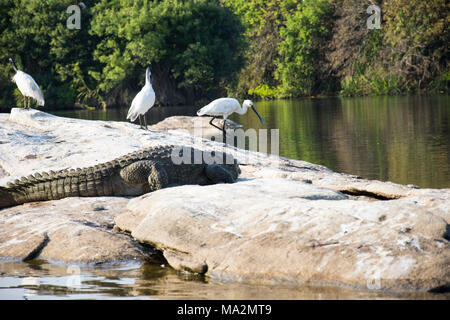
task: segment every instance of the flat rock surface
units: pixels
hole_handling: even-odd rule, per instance
[[[369,180],[352,175],[336,173],[322,166],[253,151],[246,151],[207,140],[186,129],[186,122],[197,122],[198,118],[172,117],[146,131],[131,123],[80,120],[57,117],[34,110],[13,109],[11,114],[0,114],[0,185],[21,176],[43,171],[84,167],[104,162],[145,147],[169,144],[192,146],[206,151],[219,150],[231,153],[240,161],[242,174],[236,183],[207,186],[182,186],[165,189],[130,200],[126,198],[74,198],[31,204],[0,210],[0,255],[28,259],[36,256],[65,261],[107,261],[140,258],[149,254],[138,242],[150,244],[161,250],[173,268],[207,274],[214,279],[239,281],[299,284],[314,283],[375,289],[406,290],[429,290],[450,285],[449,227],[450,215],[450,189],[424,189],[387,182]],[[136,240],[116,230],[113,225],[131,233]],[[183,130],[175,130],[181,124]]]
[[[216,128],[210,125],[211,117],[200,117],[178,116],[173,116],[167,118],[160,122],[150,127],[155,130],[167,131],[174,130],[184,130],[192,134],[200,137],[211,138],[212,136],[216,136],[222,139],[222,132]],[[231,120],[226,120],[226,127],[228,130],[242,128],[242,125],[238,124]],[[212,122],[216,127],[223,128],[223,119],[215,118]]]
[[[428,290],[450,284],[450,247],[448,241],[448,224],[449,200],[448,193],[430,203],[419,196],[387,201],[372,201],[351,199],[340,192],[288,179],[252,179],[240,181],[232,185],[226,185],[179,187],[162,190],[131,200],[128,206],[131,212],[116,217],[116,225],[130,232],[138,241],[148,243],[162,250],[169,263],[177,269],[208,273],[211,277],[222,280],[239,280],[275,283],[285,282],[291,284],[311,283],[396,290]]]
[[[32,203],[5,209],[1,211],[0,243],[0,256],[29,260],[37,258],[69,262],[98,263],[134,260],[144,261],[152,255],[153,251],[141,245],[125,234],[113,229],[115,216],[126,211],[127,198],[100,197],[98,198],[68,198],[55,201]]]

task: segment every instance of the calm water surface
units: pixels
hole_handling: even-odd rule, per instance
[[[390,293],[364,290],[339,289],[332,287],[314,287],[306,286],[300,287],[255,285],[247,284],[210,282],[207,278],[178,272],[168,267],[155,264],[147,264],[141,265],[133,263],[111,266],[80,266],[76,273],[73,266],[60,265],[42,260],[36,260],[26,263],[0,260],[0,300],[19,299],[31,300],[38,299],[170,299],[202,299],[225,300],[229,299],[244,300],[253,299],[257,300],[342,299],[450,299],[450,294],[436,294],[419,292],[394,294]]]
[[[261,102],[256,105],[267,122],[267,128],[280,128],[280,155],[323,165],[335,171],[355,174],[367,178],[406,184],[414,184],[422,187],[441,188],[450,187],[450,96],[424,97],[377,97],[337,99],[327,99]],[[247,127],[252,126],[262,127],[255,115],[249,114],[244,117],[234,118]]]
[[[450,96],[433,97],[382,97],[339,99],[313,99],[260,102],[254,104],[266,122],[263,126],[252,112],[242,116],[234,115],[230,118],[248,128],[280,129],[280,155],[324,165],[336,171],[355,174],[368,178],[436,188],[450,187],[450,132],[449,128],[450,112]],[[169,267],[158,264],[142,264],[130,263],[112,266],[81,266],[79,276],[66,266],[39,260],[26,263],[0,259],[0,299],[112,299],[116,298],[171,299],[394,299],[450,299],[450,294],[412,293],[396,294],[363,290],[353,290],[324,287],[309,287],[269,286],[211,282],[207,279],[177,272]],[[52,112],[57,115],[84,119],[125,121],[128,106],[124,108],[104,111],[86,111]],[[176,107],[172,108],[152,108],[148,115],[149,124],[153,124],[173,115],[195,115],[196,107]]]

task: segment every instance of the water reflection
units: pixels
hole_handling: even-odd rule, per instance
[[[450,100],[449,96],[429,97],[381,97],[318,99],[260,102],[257,106],[266,121],[267,128],[280,128],[280,155],[324,165],[335,171],[355,174],[372,179],[437,188],[450,187]],[[246,127],[262,128],[256,117],[248,114],[243,116],[233,115],[231,119],[242,124]]]
[[[279,285],[275,286],[233,283],[222,283],[211,281],[204,277],[178,272],[169,267],[152,264],[143,264],[131,263],[113,266],[102,266],[94,267],[80,266],[80,286],[68,286],[71,275],[67,273],[67,266],[49,263],[41,260],[39,269],[34,268],[31,264],[11,261],[0,262],[0,300],[9,299],[109,299],[121,298],[144,299],[209,299],[220,300],[235,299],[239,300],[306,299],[450,299],[450,294],[436,294],[421,292],[413,292],[396,294],[383,292],[343,289],[332,287],[312,287],[308,286],[298,287]]]
[[[252,128],[279,129],[280,137],[280,155],[287,157],[324,165],[335,171],[350,173],[372,179],[437,188],[450,187],[450,96],[427,97],[410,96],[408,97],[378,97],[310,99],[267,101],[258,102],[254,105],[266,122],[263,126],[252,112],[244,115],[233,114],[230,119],[243,124],[245,129]],[[125,120],[128,107],[103,111],[56,112],[57,115],[96,120]],[[198,108],[192,107],[151,108],[148,114],[149,124],[153,124],[173,115],[185,115],[194,116]]]

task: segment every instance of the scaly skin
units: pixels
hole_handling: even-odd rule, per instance
[[[219,157],[228,157],[228,163],[234,164],[206,164],[204,160],[198,165],[194,153],[201,151],[190,148],[186,150],[191,152],[192,161],[188,163],[175,164],[172,160],[172,150],[181,150],[180,156],[185,155],[181,146],[162,146],[160,147],[150,148],[131,153],[109,162],[82,169],[76,169],[30,175],[8,184],[8,187],[0,187],[0,208],[9,207],[29,202],[53,200],[69,197],[122,196],[138,196],[172,185],[180,185],[191,184],[206,185],[221,182],[231,183],[236,180],[240,172],[238,164],[230,155],[218,153]]]

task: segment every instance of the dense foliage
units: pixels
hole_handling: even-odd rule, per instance
[[[450,73],[448,69],[449,17],[449,2],[444,0],[417,1],[401,0],[373,0],[369,1],[355,0],[280,1],[274,0],[223,0],[243,21],[249,29],[246,34],[249,42],[249,57],[246,72],[240,79],[239,85],[236,91],[241,94],[246,93],[262,98],[270,98],[339,93],[343,95],[394,94],[422,91],[448,93]],[[382,18],[380,29],[367,29],[367,21],[371,15],[367,10],[370,5],[378,5],[381,9]],[[264,30],[273,30],[271,34]]]
[[[213,1],[189,1],[169,0],[158,2],[122,0],[113,2],[103,1],[94,8],[95,18],[92,23],[92,33],[103,39],[97,47],[94,54],[96,59],[104,64],[102,73],[93,75],[98,79],[100,88],[104,91],[108,91],[143,70],[146,65],[157,65],[155,83],[157,91],[161,91],[160,83],[168,81],[159,76],[162,74],[174,80],[177,86],[169,91],[181,88],[189,91],[191,96],[198,98],[221,93],[220,89],[232,81],[235,74],[242,66],[241,48],[243,44],[241,36],[243,29],[237,16],[227,9],[221,7]]]
[[[285,27],[281,29],[280,35],[283,40],[279,47],[280,59],[276,62],[278,67],[276,75],[281,84],[280,89],[282,96],[293,96],[312,95],[322,90],[321,86],[322,80],[328,81],[323,75],[324,53],[324,45],[327,41],[331,32],[331,4],[326,0],[305,0],[302,4],[301,8],[287,18]]]
[[[63,107],[72,105],[77,102],[83,102],[91,89],[95,87],[97,83],[83,80],[85,72],[96,68],[97,64],[93,59],[88,48],[95,47],[97,39],[89,35],[87,26],[89,25],[90,16],[89,12],[84,12],[81,16],[81,29],[69,30],[66,26],[66,21],[69,16],[66,12],[68,6],[73,2],[69,0],[47,0],[43,1],[31,0],[0,0],[0,18],[3,23],[0,36],[0,64],[2,72],[0,76],[6,79],[11,78],[14,72],[8,61],[9,56],[15,58],[19,68],[32,75],[44,92],[47,103]],[[11,95],[3,97],[2,105],[20,104],[22,99],[20,93],[16,88],[15,93],[15,101],[11,101]],[[16,86],[7,80],[5,85],[9,93]]]
[[[356,47],[358,54],[352,54],[352,63],[347,63],[347,69],[341,75],[342,94],[347,95],[382,94],[395,94],[407,92],[425,91],[434,92],[448,92],[449,79],[448,62],[448,54],[449,32],[448,28],[449,18],[448,14],[450,7],[448,1],[442,0],[419,1],[401,0],[379,2],[382,9],[383,18],[380,30],[371,30],[360,33],[359,41]],[[337,10],[343,14],[358,7],[358,1],[346,0],[343,4],[344,9]],[[341,28],[336,31],[337,41],[342,42],[343,38],[348,40],[348,29]],[[356,28],[355,23],[350,23],[346,20],[346,24]]]
[[[21,105],[22,98],[15,85],[10,80],[14,73],[8,62],[8,57],[14,57],[20,69],[32,75],[44,91],[47,106],[61,108],[76,105],[103,107],[119,104],[128,104],[144,81],[144,68],[151,64],[155,90],[160,104],[189,104],[227,94],[244,97],[269,98],[306,96],[322,94],[362,95],[369,94],[396,94],[421,91],[434,92],[448,92],[450,73],[448,68],[450,3],[444,0],[370,0],[137,0],[100,0],[84,1],[87,5],[81,12],[81,29],[67,29],[66,22],[70,14],[66,11],[72,0],[0,0],[0,108],[7,109],[14,105]],[[382,17],[380,29],[369,30],[365,24],[370,15],[366,11],[369,4],[381,6]]]
[[[233,82],[235,73],[242,67],[243,29],[239,18],[228,9],[220,6],[218,1],[187,0],[143,1],[124,0],[112,1],[91,1],[81,13],[81,29],[67,29],[66,22],[70,14],[65,11],[72,1],[48,0],[22,0],[18,1],[0,0],[0,21],[2,28],[0,39],[0,73],[2,106],[21,105],[21,97],[16,88],[16,99],[12,102],[14,86],[8,79],[14,74],[7,57],[14,57],[20,69],[32,75],[43,91],[48,105],[62,107],[76,103],[99,106],[106,104],[129,103],[144,80],[145,67],[151,64],[159,98],[165,96],[169,103],[191,102],[209,95],[224,93],[225,86]],[[185,89],[178,93],[179,100],[170,99],[178,89]]]

